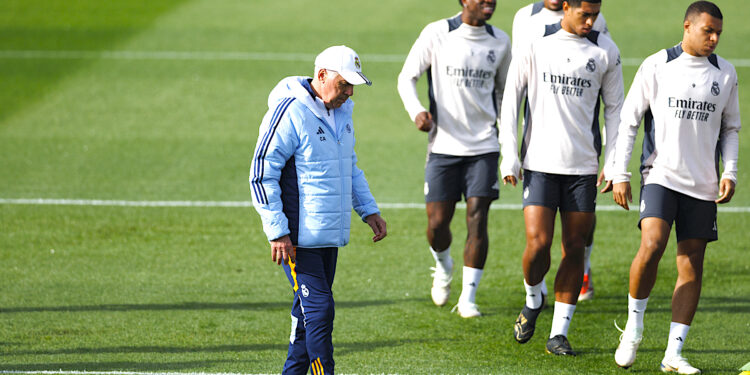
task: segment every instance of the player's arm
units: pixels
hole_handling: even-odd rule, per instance
[[[260,129],[259,135],[251,165],[250,182],[254,206],[261,218],[264,231],[270,244],[272,261],[280,264],[289,260],[294,261],[295,257],[294,248],[289,237],[288,219],[283,212],[283,205],[281,199],[281,190],[279,182],[282,170],[295,151],[299,142],[291,117],[287,111],[276,126],[265,119]]]
[[[617,132],[617,137],[612,157],[614,161],[612,165],[611,180],[613,184],[613,200],[625,209],[629,210],[628,202],[632,203],[632,195],[630,183],[631,173],[627,170],[638,129],[645,113],[650,107],[650,101],[651,93],[655,84],[652,64],[648,58],[640,67],[636,75],[623,105],[620,117],[620,122]]]
[[[612,42],[613,49],[609,50],[608,59],[608,65],[602,81],[601,94],[602,100],[605,106],[604,111],[606,144],[604,158],[604,166],[598,183],[601,183],[602,178],[607,181],[606,185],[601,192],[609,192],[612,188],[612,184],[610,175],[614,158],[613,158],[620,122],[620,116],[624,100],[624,86],[621,61],[618,48]]]
[[[521,47],[520,46],[526,43],[525,40],[528,37],[524,31],[524,28],[530,20],[528,16],[530,12],[526,6],[517,11],[514,17],[512,25],[512,54],[514,55],[518,54]]]
[[[426,70],[430,67],[432,52],[432,41],[435,25],[428,25],[422,32],[412,47],[405,61],[401,71],[398,77],[397,89],[406,110],[418,129],[424,131],[429,131],[433,125],[431,115],[420,102],[417,91],[417,81]]]
[[[496,103],[495,102],[496,107],[494,108],[502,109],[502,106],[504,91],[507,81],[507,77],[509,69],[512,59],[512,54],[509,49],[504,55],[501,60],[495,73],[495,85],[494,87]],[[498,111],[497,116],[497,121],[500,121],[500,111]]]
[[[719,189],[719,197],[715,203],[728,203],[734,194],[737,180],[737,166],[739,146],[739,137],[738,133],[741,127],[738,93],[738,85],[735,71],[735,84],[730,94],[729,101],[722,114],[722,119],[719,140],[719,148],[724,168],[721,178]]]
[[[499,140],[501,147],[501,151],[502,159],[500,167],[501,174],[504,184],[511,183],[514,187],[521,178],[520,170],[521,166],[518,154],[518,147],[517,140],[519,111],[528,83],[528,78],[531,60],[531,49],[512,59],[509,66],[502,102],[499,132]]]

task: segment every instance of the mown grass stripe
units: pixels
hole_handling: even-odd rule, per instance
[[[172,60],[195,61],[278,61],[309,62],[314,60],[316,55],[311,53],[258,52],[224,51],[96,51],[74,50],[0,50],[0,59],[101,59],[124,60]],[[361,54],[363,61],[382,63],[402,63],[407,56],[398,54]],[[645,58],[622,58],[622,64],[626,66],[639,66]],[[736,67],[750,67],[750,59],[727,59]]]

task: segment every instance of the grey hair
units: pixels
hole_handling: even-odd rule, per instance
[[[317,78],[318,74],[320,70],[326,70],[330,77],[331,78],[335,78],[338,74],[338,72],[324,68],[320,68],[322,67],[315,66],[314,72],[314,76],[313,77]]]

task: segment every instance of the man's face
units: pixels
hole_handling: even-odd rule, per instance
[[[558,11],[562,9],[562,0],[544,0],[544,4],[545,8],[546,8],[553,11]]]
[[[464,13],[468,13],[468,15],[471,19],[483,22],[485,22],[491,18],[494,12],[496,5],[496,0],[463,0],[464,6]]]
[[[580,36],[586,36],[591,31],[596,20],[600,12],[601,3],[591,3],[583,1],[580,7],[571,7],[568,2],[563,2],[563,8],[564,14],[563,23],[567,25],[568,29],[566,30]]]
[[[353,85],[348,82],[339,74],[333,74],[324,70],[323,69],[319,75],[324,75],[321,93],[320,91],[321,98],[328,108],[334,109],[342,106],[347,101],[349,97],[353,96]]]
[[[722,31],[723,21],[706,13],[702,13],[699,15],[691,17],[686,21],[684,26],[685,30],[683,41],[684,47],[692,51],[700,56],[708,56],[712,54],[717,47]]]

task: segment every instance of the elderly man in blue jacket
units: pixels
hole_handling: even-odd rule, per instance
[[[251,168],[250,181],[254,206],[260,215],[265,233],[271,245],[271,260],[282,265],[293,288],[294,298],[291,315],[292,325],[288,354],[282,374],[306,374],[310,368],[313,374],[334,374],[332,335],[334,314],[334,303],[331,290],[336,267],[338,248],[347,244],[349,239],[352,208],[374,230],[373,242],[386,237],[386,222],[382,219],[363,172],[357,165],[352,117],[353,103],[349,98],[353,95],[354,85],[372,84],[362,73],[361,63],[356,52],[345,46],[332,46],[320,53],[315,59],[315,77],[288,77],[279,82],[268,97],[269,109],[262,121]]]

